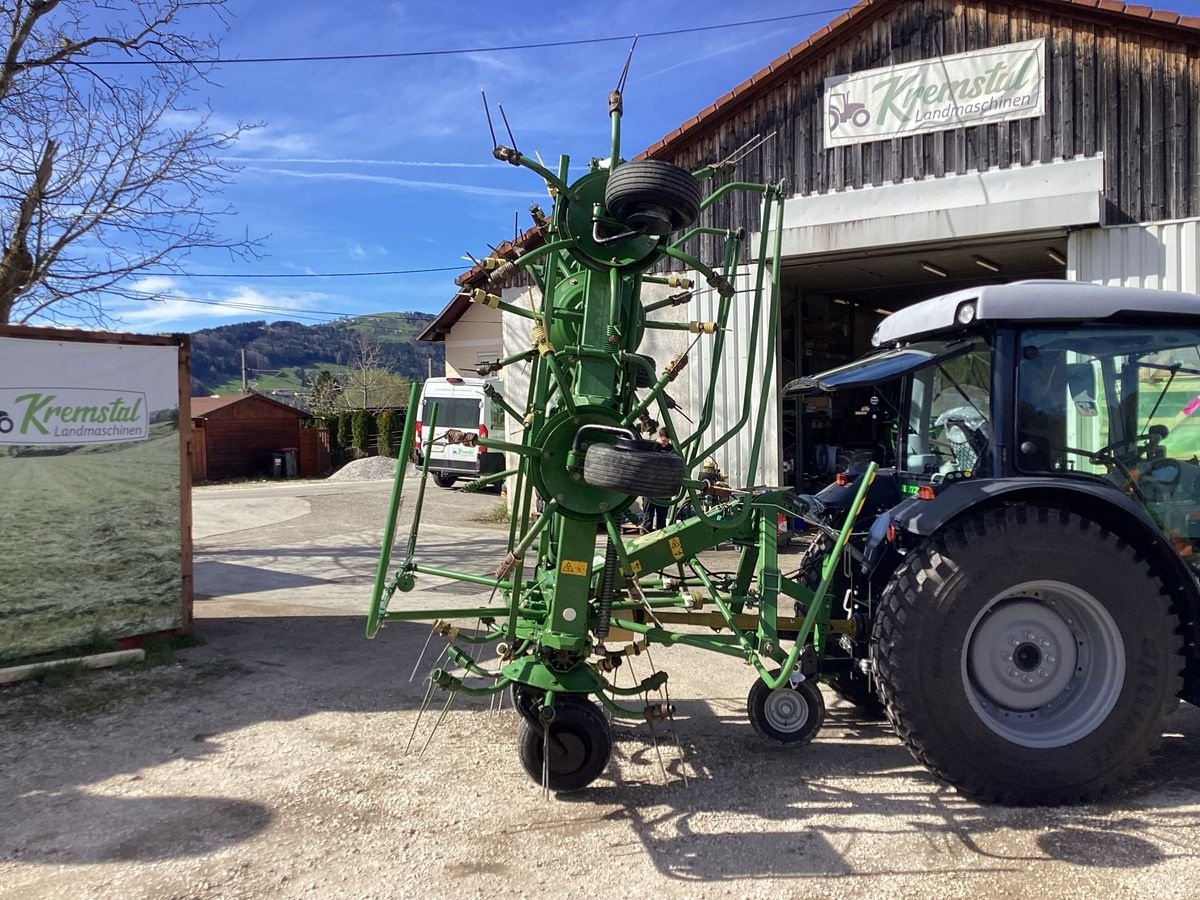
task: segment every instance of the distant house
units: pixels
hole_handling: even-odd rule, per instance
[[[326,434],[323,430],[301,427],[306,415],[302,411],[264,396],[252,393],[225,397],[193,397],[190,402],[193,423],[192,472],[193,481],[288,474],[288,456],[284,457],[281,471],[275,455],[294,450],[294,462],[291,474],[300,477],[318,477],[329,470],[329,454]]]

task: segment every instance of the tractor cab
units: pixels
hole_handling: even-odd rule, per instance
[[[1200,299],[1187,295],[1063,282],[1022,282],[963,291],[926,301],[890,316],[873,336],[878,350],[855,362],[788,384],[788,393],[838,390],[902,381],[895,471],[882,473],[913,501],[893,512],[900,523],[926,519],[916,531],[930,534],[931,509],[915,505],[953,491],[954,501],[940,504],[949,516],[1009,487],[1045,491],[1051,478],[1064,488],[1094,496],[1098,489],[1120,507],[1136,507],[1191,565],[1200,566],[1200,309]]]

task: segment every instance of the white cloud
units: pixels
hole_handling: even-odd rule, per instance
[[[361,244],[356,242],[351,242],[348,251],[351,258],[357,260],[364,260],[367,256],[367,252]]]
[[[441,191],[479,196],[528,199],[540,195],[540,190],[518,191],[477,185],[406,179],[396,177],[343,171],[314,172],[288,169],[248,166],[244,171],[287,177],[305,179],[384,184],[418,190]]]
[[[111,315],[121,323],[135,328],[156,329],[202,320],[286,319],[290,313],[302,313],[320,305],[329,305],[335,298],[321,292],[264,290],[250,285],[236,285],[223,292],[203,291],[184,291],[178,280],[167,276],[148,276],[132,283],[129,290],[148,295],[145,300],[127,298],[113,304]],[[158,295],[159,299],[152,299],[151,294]]]

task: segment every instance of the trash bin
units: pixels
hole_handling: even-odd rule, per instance
[[[272,454],[271,478],[284,478],[286,470],[285,467],[285,455],[281,452],[276,452]]]
[[[284,477],[289,478],[294,478],[298,477],[298,448],[284,448],[281,452],[284,458]]]

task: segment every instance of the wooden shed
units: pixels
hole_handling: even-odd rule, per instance
[[[754,304],[733,303],[715,426],[723,430],[742,415],[743,384],[774,375],[764,441],[756,448],[746,429],[716,454],[721,468],[739,478],[754,457],[768,480],[807,490],[822,483],[848,454],[877,447],[881,439],[870,392],[842,392],[819,403],[781,396],[784,383],[848,361],[865,352],[881,319],[904,306],[959,289],[1026,279],[1059,279],[1200,293],[1200,18],[1111,0],[860,0],[820,29],[641,151],[628,146],[628,156],[671,162],[692,172],[727,160],[730,168],[707,191],[726,181],[782,183],[788,201],[782,213],[782,290],[778,328],[753,333]],[[707,205],[684,251],[711,265],[723,259],[725,234],[745,229],[741,260],[748,261],[762,227],[759,196],[734,190]],[[461,340],[449,334],[469,302],[460,292],[422,338],[452,343],[476,339],[469,321]],[[698,273],[690,273],[697,286],[686,306],[687,321],[712,321],[723,301]],[[709,389],[706,365],[689,365],[679,400],[685,412],[695,410]],[[528,349],[528,322],[508,315],[502,319],[503,356]],[[641,348],[661,364],[688,347],[682,332],[664,332],[661,346]],[[491,276],[477,267],[456,278],[459,288],[482,286]],[[770,373],[765,352],[747,367],[748,347],[776,343]],[[504,289],[504,299],[523,304],[518,286]],[[745,268],[735,271],[736,289],[747,290]]]
[[[327,439],[323,430],[304,427],[305,412],[260,395],[252,393],[226,397],[193,397],[191,401],[193,430],[192,479],[198,481],[273,475],[275,454],[290,450],[296,451],[298,477],[317,477],[329,471],[329,457]]]

